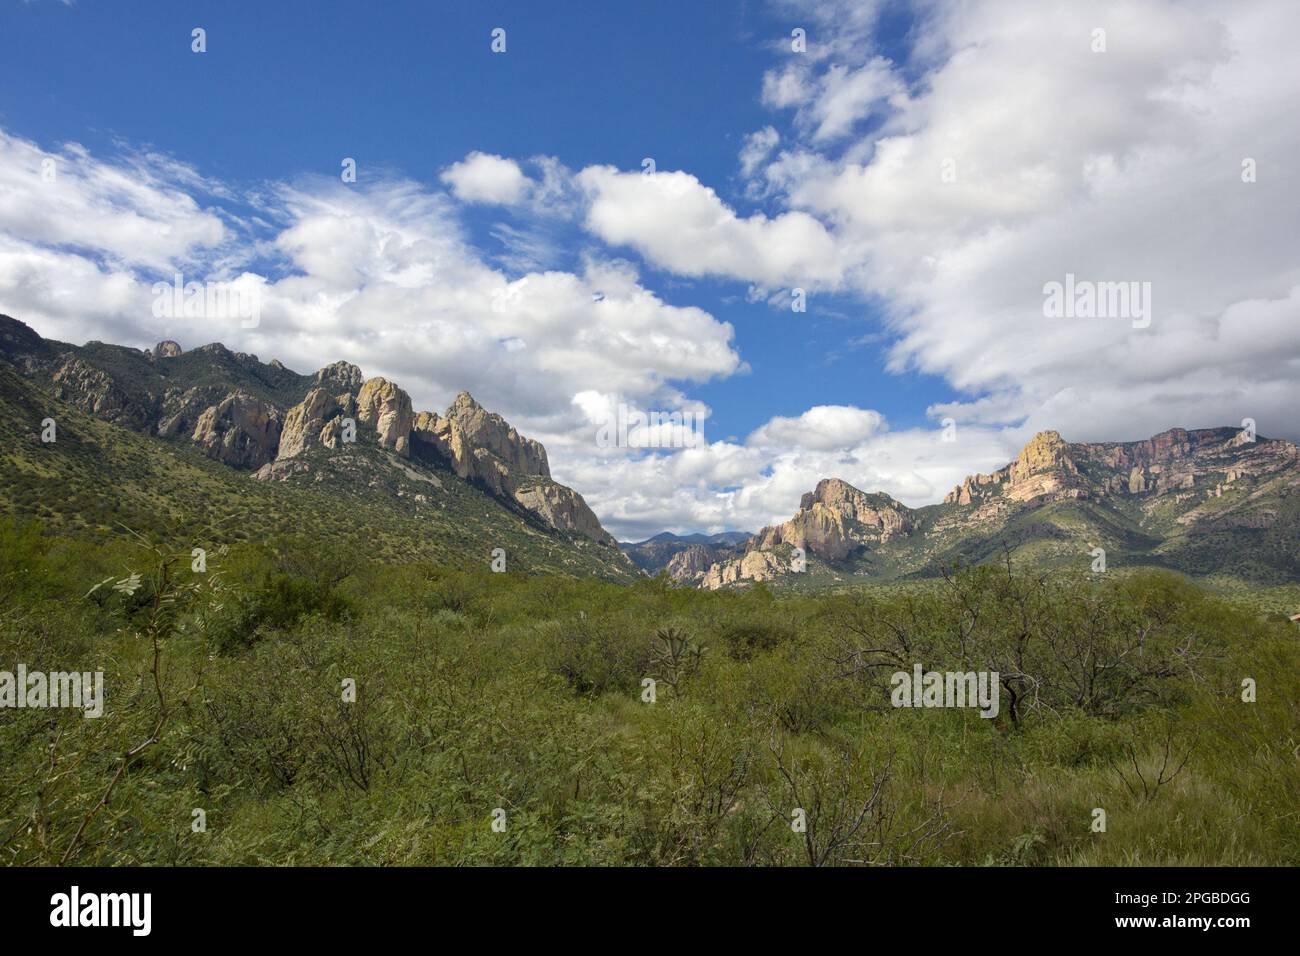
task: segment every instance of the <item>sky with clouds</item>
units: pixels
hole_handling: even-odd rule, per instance
[[[1137,440],[1168,428],[1257,424],[1261,434],[1300,439],[1295,390],[1300,364],[1300,185],[1297,181],[1300,6],[1286,0],[1105,2],[803,2],[570,6],[544,11],[536,4],[411,5],[78,3],[6,3],[0,35],[0,310],[64,341],[106,340],[145,348],[168,336],[188,348],[215,340],[306,372],[342,358],[399,382],[419,408],[441,409],[463,388],[547,446],[555,477],[581,491],[614,535],[632,541],[662,530],[751,530],[788,516],[820,477],[835,476],[915,505],[937,501],[966,475],[1002,466],[1036,430],[1058,429],[1067,440]],[[259,297],[259,323],[155,317],[153,289],[179,272],[187,281],[228,282]],[[1043,287],[1072,275],[1083,281],[1150,283],[1149,325],[1120,316],[1048,317]],[[702,417],[704,438],[683,448],[621,447],[597,437],[619,408]],[[205,29],[206,52],[192,51],[193,28]],[[505,30],[505,52],[491,50],[494,29]]]

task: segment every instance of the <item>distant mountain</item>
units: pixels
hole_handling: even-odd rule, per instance
[[[663,571],[675,580],[682,582],[697,582],[712,564],[734,556],[738,552],[737,548],[751,537],[750,533],[731,531],[708,535],[697,533],[681,536],[668,532],[663,532],[639,543],[621,543],[620,547],[638,567],[652,576]]]
[[[248,510],[256,528],[300,530],[352,538],[370,551],[487,563],[493,548],[503,548],[510,570],[546,570],[630,580],[637,572],[579,494],[551,478],[545,449],[462,392],[443,414],[413,411],[408,393],[384,378],[366,378],[357,366],[339,361],[307,376],[214,343],[186,352],[174,341],[146,351],[94,342],[81,347],[47,340],[19,321],[0,315],[0,424],[8,453],[0,465],[5,481],[0,507],[13,515],[36,514],[67,528],[103,527],[113,521],[170,531]],[[55,441],[41,441],[44,420],[55,420]]]
[[[719,544],[735,544],[745,541],[752,536],[750,532],[729,531],[712,534],[694,533],[687,535],[679,535],[669,532],[662,532],[642,542],[630,543],[621,543],[620,547],[627,549],[654,543],[673,543],[714,545]]]
[[[1151,564],[1194,574],[1226,574],[1253,581],[1275,583],[1300,580],[1300,460],[1295,444],[1227,428],[1190,431],[1176,428],[1139,442],[1067,443],[1054,430],[1038,433],[1011,463],[991,474],[969,476],[939,504],[913,509],[882,493],[867,494],[839,479],[825,479],[804,496],[793,518],[750,537],[738,554],[713,563],[700,578],[701,587],[714,588],[770,579],[804,586],[931,576],[954,563],[979,563],[1010,551],[1039,565],[1066,564],[1089,568],[1103,555],[1109,568]]]

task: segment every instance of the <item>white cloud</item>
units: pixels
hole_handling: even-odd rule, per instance
[[[821,451],[850,448],[861,444],[881,427],[883,420],[879,413],[850,406],[833,405],[829,406],[815,406],[796,417],[775,417],[751,435],[747,443],[771,448],[798,447]]]
[[[914,502],[943,493],[963,475],[935,432],[887,433],[878,412],[844,406],[819,406],[795,417],[775,417],[741,443],[717,441],[666,453],[635,446],[684,438],[676,425],[631,434],[630,448],[600,447],[597,428],[621,402],[638,411],[689,412],[708,423],[709,409],[679,389],[742,370],[730,328],[696,307],[670,305],[641,284],[635,268],[626,261],[589,256],[578,272],[530,271],[514,279],[487,263],[459,231],[452,199],[406,180],[380,181],[357,188],[322,179],[268,186],[260,202],[271,225],[255,251],[280,263],[261,288],[261,324],[250,330],[152,318],[147,272],[101,262],[112,250],[95,248],[96,235],[80,237],[90,248],[74,252],[6,230],[0,231],[0,309],[28,321],[47,336],[78,342],[97,338],[145,347],[166,336],[190,348],[212,339],[307,372],[342,357],[396,381],[411,393],[417,407],[442,408],[461,387],[547,445],[557,478],[579,489],[609,528],[624,539],[670,528],[752,528],[787,517],[819,478],[834,474],[868,489],[884,488]],[[121,168],[84,155],[86,181],[112,181]],[[159,194],[183,214],[189,206],[171,194],[180,185],[158,182]],[[142,211],[125,206],[115,214],[134,220]],[[103,233],[113,241],[122,231],[110,220]],[[145,206],[159,208],[160,198],[145,193]],[[723,229],[755,229],[734,220]],[[241,258],[223,246],[222,260]]]
[[[692,408],[689,386],[743,369],[729,326],[696,307],[671,304],[645,287],[633,265],[596,252],[576,271],[548,270],[547,237],[534,220],[497,229],[505,270],[471,246],[456,224],[457,203],[416,183],[396,181],[349,189],[327,182],[267,186],[266,228],[253,244],[233,221],[192,197],[222,190],[185,166],[154,156],[106,163],[65,147],[57,193],[40,193],[38,147],[7,136],[0,145],[0,307],[55,336],[151,343],[164,332],[188,345],[210,336],[306,370],[342,357],[401,382],[424,407],[438,407],[462,386],[547,444],[558,477],[579,489],[613,532],[628,539],[666,528],[747,528],[788,517],[818,479],[832,475],[917,505],[936,500],[967,474],[1004,465],[1035,429],[1056,428],[1069,440],[1138,439],[1175,425],[1202,427],[1255,418],[1263,434],[1300,438],[1294,407],[1300,350],[1300,265],[1294,243],[1300,196],[1289,173],[1300,146],[1293,91],[1300,87],[1299,6],[1263,0],[1069,4],[1008,0],[995,4],[924,4],[903,43],[915,44],[903,63],[881,59],[873,3],[817,2],[789,9],[809,32],[809,53],[788,53],[757,84],[774,122],[744,140],[739,169],[763,211],[739,210],[686,170],[645,175],[594,164],[574,176],[554,159],[515,160],[474,152],[443,174],[454,197],[562,218],[577,213],[592,236],[673,274],[737,279],[765,297],[790,286],[851,292],[884,305],[892,369],[940,375],[963,396],[927,410],[960,421],[956,445],[939,443],[937,429],[888,430],[875,410],[827,405],[767,421],[746,438],[668,453],[596,448],[591,415],[619,400],[644,409]],[[259,330],[153,328],[142,273],[207,261],[232,269],[255,250],[284,261],[266,287]],[[1151,281],[1156,312],[1148,330],[1124,319],[1045,319],[1041,287],[1069,273],[1086,279]],[[1241,162],[1256,160],[1258,182],[1241,182]],[[1106,53],[1090,49],[1095,27],[1107,30]]]
[[[770,285],[833,286],[841,279],[840,250],[822,223],[808,213],[793,211],[771,218],[759,213],[741,219],[713,191],[687,172],[662,170],[651,174],[621,172],[610,166],[592,166],[579,173],[577,179],[589,198],[586,227],[609,244],[631,246],[653,263],[680,274],[694,276],[717,275]]]
[[[870,161],[812,167],[813,175],[787,183],[792,203],[838,223],[836,239],[861,251],[858,287],[887,297],[899,336],[892,366],[940,374],[970,394],[1014,395],[1003,420],[1056,428],[1081,438],[1135,438],[1169,427],[1234,424],[1247,414],[1295,437],[1294,419],[1282,397],[1300,359],[1300,336],[1278,336],[1278,323],[1252,318],[1264,311],[1300,319],[1294,292],[1300,272],[1292,241],[1300,212],[1300,193],[1281,176],[1262,176],[1254,185],[1241,182],[1241,159],[1253,155],[1264,168],[1283,169],[1300,146],[1287,92],[1300,82],[1300,70],[1279,37],[1300,26],[1296,7],[1273,4],[1108,4],[1086,9],[1009,4],[940,9],[932,26],[948,50],[886,135],[874,141]],[[1151,329],[1137,331],[1125,320],[1047,320],[1042,315],[1042,285],[1068,273],[1095,280],[1151,281],[1156,313]],[[1091,30],[1106,24],[1108,52],[1091,52]],[[944,182],[940,175],[945,158],[954,162],[956,182]]]
[[[450,166],[441,176],[442,181],[448,184],[457,198],[465,202],[504,205],[514,205],[523,201],[530,194],[532,182],[524,173],[517,162],[497,155],[480,152],[472,152],[465,159]]]
[[[742,176],[748,178],[769,155],[779,142],[780,136],[773,126],[769,125],[746,136],[739,156]]]
[[[93,161],[82,146],[70,143],[55,151],[45,151],[33,143],[0,131],[0,232],[20,236],[49,247],[93,248],[104,258],[118,264],[169,270],[205,249],[218,246],[227,236],[221,218],[202,208],[185,189],[203,185],[194,170],[156,154],[135,153],[112,165]]]
[[[697,307],[672,305],[642,285],[629,262],[590,255],[576,272],[545,270],[510,275],[493,266],[465,239],[451,198],[408,180],[377,181],[358,187],[323,178],[267,186],[259,200],[267,220],[264,236],[244,238],[243,260],[257,254],[274,268],[244,280],[261,283],[260,324],[254,330],[217,322],[152,317],[151,284],[203,249],[187,231],[197,208],[176,181],[155,180],[130,192],[116,186],[131,175],[129,162],[97,159],[82,152],[70,191],[79,202],[65,211],[56,203],[43,230],[29,230],[26,218],[13,212],[36,202],[44,185],[38,178],[14,183],[23,196],[10,198],[0,221],[0,310],[26,321],[46,336],[79,343],[93,338],[146,348],[169,336],[188,348],[216,340],[307,373],[339,358],[355,362],[368,374],[389,376],[409,391],[418,407],[441,409],[462,388],[542,440],[589,440],[583,417],[571,402],[584,389],[616,393],[644,406],[683,402],[677,386],[731,375],[743,366],[732,345],[733,329]],[[123,262],[135,227],[148,213],[172,242],[147,257]],[[12,155],[40,157],[33,144],[8,136],[2,142]],[[78,230],[76,218],[97,209],[96,230]],[[223,245],[206,250],[224,263],[242,258]],[[186,276],[201,279],[211,263],[199,260]],[[105,184],[114,205],[94,191],[96,183]],[[197,230],[196,237],[220,239],[220,231]],[[76,236],[77,248],[64,248],[62,238]],[[0,175],[14,176],[12,163]]]
[[[755,530],[787,519],[796,511],[801,497],[825,477],[838,477],[865,491],[884,491],[911,507],[936,502],[972,471],[990,472],[1013,458],[1027,435],[995,429],[962,426],[956,444],[942,442],[940,428],[885,431],[881,417],[873,410],[842,408],[830,415],[856,423],[846,429],[819,422],[823,415],[815,408],[799,419],[775,418],[756,429],[743,445],[722,441],[671,453],[607,456],[584,455],[581,448],[566,449],[567,475],[607,526],[620,540],[640,540],[660,530]],[[799,427],[800,419],[814,423],[812,427]]]
[[[815,96],[815,90],[809,80],[809,70],[802,64],[790,64],[779,70],[768,72],[763,78],[762,102],[769,107],[780,109],[802,105],[810,101]]]
[[[809,56],[782,64],[763,80],[767,105],[796,111],[781,151],[741,167],[787,197],[787,210],[811,212],[823,224],[837,270],[864,296],[881,297],[895,341],[890,368],[939,374],[970,397],[928,409],[961,421],[959,443],[931,448],[924,433],[877,433],[847,451],[788,448],[800,429],[788,419],[766,424],[746,446],[719,444],[673,460],[630,461],[602,469],[610,488],[642,488],[641,496],[588,493],[621,521],[649,531],[655,514],[677,514],[680,527],[750,526],[789,512],[818,478],[836,474],[867,490],[883,489],[914,505],[935,500],[967,473],[998,468],[1036,429],[1055,428],[1069,440],[1137,439],[1173,426],[1216,427],[1255,417],[1263,433],[1300,439],[1294,404],[1300,354],[1300,265],[1294,244],[1300,194],[1285,172],[1300,149],[1291,91],[1300,87],[1300,66],[1289,47],[1300,26],[1300,7],[1273,3],[1101,3],[1084,8],[1008,0],[1002,4],[934,5],[918,29],[910,92],[900,93],[866,37],[869,18],[845,29],[851,45],[825,34],[839,4],[815,4]],[[785,249],[760,229],[750,233],[746,268],[709,249],[746,221],[692,179],[678,187],[696,201],[645,203],[603,192],[608,220],[592,223],[606,241],[626,242],[658,265],[690,276],[712,271],[775,287]],[[1069,272],[1100,281],[1151,281],[1155,313],[1150,329],[1134,329],[1128,319],[1048,320],[1042,314],[1042,285]],[[1243,183],[1240,164],[1248,156],[1258,163],[1258,182]],[[1107,52],[1092,53],[1092,30],[1107,29]],[[906,467],[879,467],[886,452]],[[851,137],[870,118],[870,134]],[[947,159],[957,178],[944,182]]]
[[[778,153],[745,168],[767,184],[758,194],[785,196],[787,210],[809,212],[825,225],[847,285],[883,303],[895,341],[889,368],[941,375],[969,397],[941,409],[965,422],[1059,429],[1078,439],[1139,438],[1175,425],[1206,427],[1255,418],[1272,433],[1300,439],[1288,392],[1300,362],[1300,336],[1286,333],[1300,322],[1300,264],[1293,245],[1300,193],[1285,173],[1300,144],[1290,91],[1300,86],[1300,66],[1286,40],[1300,30],[1300,7],[1257,0],[1227,6],[1206,2],[1054,6],[1023,0],[924,7],[907,71],[881,60],[871,36],[874,10],[852,19],[851,4],[816,3],[809,9],[818,42],[805,57],[788,57],[763,79],[764,102],[796,113]],[[1151,329],[1135,329],[1126,319],[1064,320],[1043,317],[1042,286],[1069,273],[1089,280],[1151,282],[1155,312]],[[695,215],[665,205],[662,216],[679,215],[688,236]],[[1241,181],[1244,159],[1257,162],[1258,182]],[[1106,29],[1107,51],[1092,51],[1096,27]],[[669,236],[674,226],[661,220],[655,230]]]
[[[897,108],[905,107],[907,102],[906,85],[895,74],[892,64],[878,55],[857,68],[834,62],[819,76],[814,76],[812,68],[805,64],[789,65],[777,72],[769,72],[764,78],[762,97],[764,104],[776,109],[796,107],[796,125],[810,132],[813,143],[830,142],[849,134],[856,124],[887,104]]]

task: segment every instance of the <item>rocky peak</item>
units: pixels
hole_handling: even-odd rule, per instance
[[[580,534],[606,546],[617,549],[617,542],[600,524],[597,518],[580,494],[568,487],[547,479],[534,482],[513,492],[513,498],[521,505],[540,517],[546,524],[555,529]]]
[[[872,521],[872,517],[883,509],[905,511],[906,507],[886,494],[881,493],[867,494],[840,478],[829,478],[819,481],[813,492],[806,493],[801,497],[800,511],[808,511],[818,505],[835,510],[852,519]]]
[[[366,380],[357,396],[357,414],[360,421],[375,428],[382,446],[393,450],[399,455],[405,457],[409,455],[410,435],[414,418],[410,398],[407,393],[382,377]]]
[[[217,404],[209,407],[199,417],[191,437],[210,457],[234,467],[258,468],[274,459],[280,440],[282,425],[279,411],[273,405],[237,390]]]
[[[486,411],[468,392],[462,390],[448,408],[444,419],[454,424],[469,445],[487,451],[500,460],[507,470],[518,475],[549,477],[549,466],[545,450],[541,443],[523,436],[500,415]]]
[[[850,491],[857,491],[839,478],[820,479],[813,492],[804,493],[801,499],[799,508],[804,511],[809,510],[816,504],[822,504],[830,506],[838,505],[850,497]]]
[[[315,388],[308,391],[302,402],[290,409],[285,416],[276,460],[283,460],[293,458],[313,447],[323,444],[329,447],[335,447],[333,432],[328,426],[345,411],[338,397],[331,395],[325,388]]]
[[[684,583],[692,583],[701,579],[713,564],[713,552],[708,548],[699,544],[692,544],[676,554],[669,560],[664,570],[671,579]]]
[[[454,417],[453,413],[457,415],[484,411],[483,407],[479,404],[467,390],[461,390],[447,410],[448,417]]]
[[[1025,501],[1045,495],[1079,496],[1084,493],[1085,485],[1073,456],[1081,447],[1067,443],[1057,431],[1047,430],[1038,433],[1022,448],[1013,462],[993,473],[969,476],[943,499],[946,504],[973,505],[992,496],[1002,496],[1017,501]]]
[[[231,361],[244,366],[256,366],[261,364],[256,354],[240,352],[233,352],[222,343],[218,342],[213,342],[198,347],[192,350],[192,354],[210,355],[223,360]]]
[[[364,382],[364,377],[360,367],[344,361],[337,361],[318,370],[314,375],[314,379],[318,387],[325,388],[334,393],[345,392],[354,392],[360,389]]]
[[[764,529],[750,541],[749,550],[767,550],[782,544],[789,544],[830,560],[840,560],[862,545],[887,541],[895,536],[909,533],[914,528],[910,510],[885,494],[866,494],[840,478],[821,479],[813,492],[802,495],[799,512],[786,523]]]
[[[183,350],[179,344],[173,340],[163,340],[158,342],[153,351],[154,358],[171,358],[178,357],[183,354]]]
[[[501,416],[487,411],[467,392],[462,391],[447,409],[445,416],[423,410],[414,417],[411,432],[412,439],[447,460],[459,477],[477,482],[494,495],[513,500],[536,515],[552,528],[582,535],[615,549],[618,543],[601,526],[596,516],[578,493],[551,480],[546,453],[541,443],[523,436]]]
[[[1059,432],[1050,430],[1037,433],[1024,447],[1010,467],[1009,477],[1012,483],[1023,482],[1040,473],[1052,470],[1060,470],[1068,472],[1077,472],[1077,468],[1068,456],[1069,446],[1063,440]]]
[[[1230,482],[1243,475],[1264,473],[1285,466],[1295,458],[1293,444],[1259,437],[1250,442],[1239,429],[1225,428],[1195,430],[1172,428],[1146,439],[1130,442],[1068,443],[1055,431],[1041,432],[1025,445],[1014,462],[990,475],[971,475],[943,499],[947,504],[976,505],[993,500],[1022,502],[1046,496],[1049,500],[1068,497],[1100,499],[1113,494],[1146,495],[1185,491],[1216,475]]]

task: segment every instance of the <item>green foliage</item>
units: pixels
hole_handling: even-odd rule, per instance
[[[146,548],[130,537],[92,544],[25,524],[0,525],[0,669],[105,671],[105,716],[89,720],[73,709],[0,709],[0,854],[7,863],[395,865],[820,865],[1297,864],[1300,855],[1294,808],[1300,804],[1300,638],[1295,627],[1166,573],[1071,576],[984,565],[922,587],[859,588],[832,594],[692,591],[647,579],[631,585],[459,567],[416,557],[401,562],[364,559],[345,545],[280,536],[210,550],[207,571],[190,570],[190,542]],[[919,663],[927,670],[998,670],[1002,697],[996,720],[967,709],[891,707],[891,674]],[[1091,831],[1093,808],[1107,810],[1107,832]],[[1258,686],[1254,704],[1241,700],[1245,678]],[[647,677],[659,685],[653,704],[642,697]],[[192,830],[195,809],[206,813],[206,831]]]

